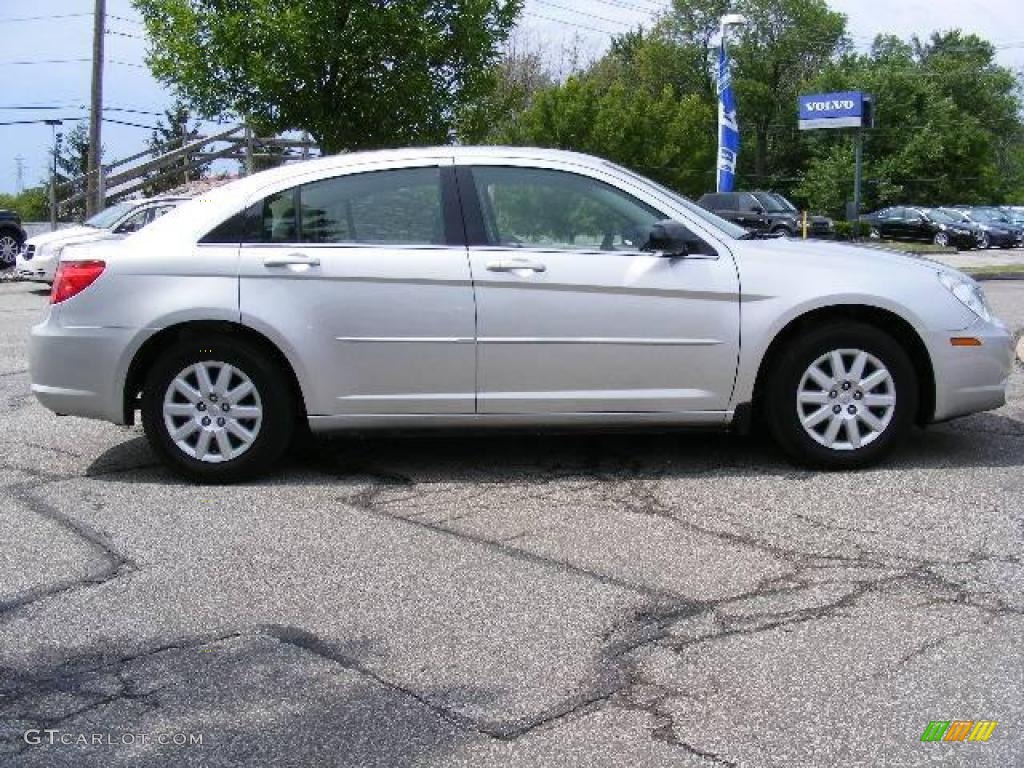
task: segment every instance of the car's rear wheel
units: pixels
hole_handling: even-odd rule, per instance
[[[986,249],[990,247],[991,242],[988,233],[982,232],[978,239],[978,249]]]
[[[256,475],[270,468],[288,446],[294,430],[295,411],[288,382],[273,360],[257,346],[243,340],[198,337],[180,343],[159,358],[150,370],[143,387],[142,412],[143,425],[151,445],[177,471],[191,478],[205,482],[232,482]]]
[[[866,324],[851,322],[824,326],[797,338],[782,352],[770,374],[764,403],[772,433],[782,448],[798,462],[817,467],[842,469],[867,466],[877,461],[905,436],[913,424],[918,402],[917,377],[909,357],[901,345],[883,331]]]
[[[949,247],[950,239],[948,234],[940,231],[935,234],[933,238],[933,242],[936,246],[945,247]]]

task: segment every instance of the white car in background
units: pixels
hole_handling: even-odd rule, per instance
[[[52,283],[58,262],[64,249],[68,246],[98,240],[128,235],[140,230],[190,198],[186,197],[159,197],[148,199],[124,201],[109,207],[79,225],[36,236],[28,239],[17,256],[15,271],[18,276],[26,280]]]

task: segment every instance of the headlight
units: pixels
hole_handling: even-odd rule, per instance
[[[983,292],[978,284],[965,277],[961,277],[945,272],[939,272],[938,277],[943,286],[956,298],[979,317],[987,322],[993,322],[993,315],[988,305]]]

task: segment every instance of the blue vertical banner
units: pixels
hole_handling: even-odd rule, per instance
[[[735,100],[732,89],[730,65],[723,37],[719,50],[717,74],[719,142],[718,147],[717,178],[717,192],[732,192],[739,145],[739,130]]]

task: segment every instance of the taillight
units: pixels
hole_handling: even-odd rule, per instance
[[[60,303],[78,294],[90,285],[101,275],[105,268],[105,262],[97,260],[77,261],[60,262],[57,268],[51,292],[50,300],[51,304]]]

